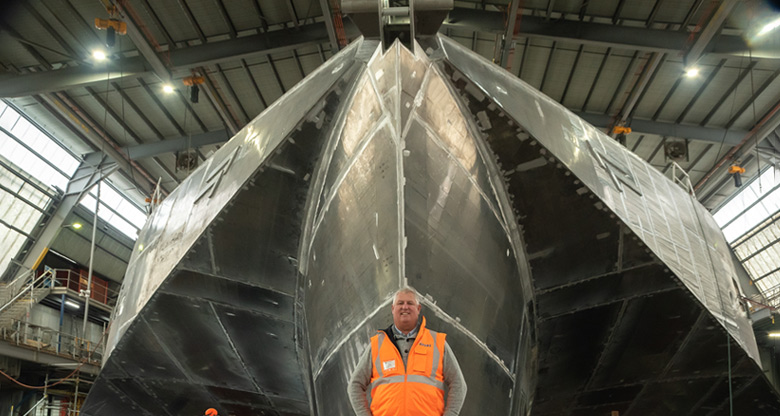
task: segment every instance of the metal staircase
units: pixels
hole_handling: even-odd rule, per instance
[[[56,282],[51,270],[47,269],[44,273],[37,277],[33,277],[31,274],[26,274],[20,277],[8,284],[0,284],[0,317],[0,329],[10,327],[14,321],[20,320],[32,307],[43,299],[50,293]]]

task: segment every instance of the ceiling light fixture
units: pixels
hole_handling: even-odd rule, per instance
[[[72,301],[66,299],[65,304],[76,309],[80,309],[80,305]]]
[[[70,226],[74,229],[80,229],[82,228],[82,224],[80,223],[74,223]]]
[[[772,338],[780,338],[780,332],[772,332],[768,333],[768,336]]]
[[[168,84],[164,84],[163,87],[163,92],[167,94],[173,93],[174,89],[172,85]]]
[[[691,78],[697,77],[699,74],[699,69],[694,67],[687,69],[685,73],[686,77]]]
[[[770,32],[779,27],[780,27],[780,17],[779,17],[763,26],[763,28],[758,32],[756,36],[762,36]]]
[[[95,50],[94,52],[93,50],[92,56],[95,60],[100,61],[102,61],[106,59],[107,57],[104,51],[100,50]]]

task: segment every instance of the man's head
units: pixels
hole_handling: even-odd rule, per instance
[[[421,308],[418,295],[416,291],[410,287],[404,287],[396,292],[393,299],[392,309],[392,313],[395,326],[400,330],[404,332],[408,332],[414,329],[417,324],[417,322]]]

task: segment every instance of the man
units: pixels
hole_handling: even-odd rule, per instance
[[[348,392],[353,409],[358,416],[458,416],[464,401],[467,387],[457,360],[446,342],[446,334],[429,330],[424,317],[418,323],[421,307],[417,292],[408,286],[395,292],[392,308],[393,325],[371,337],[371,347],[362,355],[349,383]],[[445,400],[445,384],[448,392]]]

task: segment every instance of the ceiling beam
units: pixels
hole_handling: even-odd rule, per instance
[[[202,85],[207,97],[222,120],[224,125],[232,134],[236,134],[240,129],[237,120],[227,106],[224,99],[217,89],[214,83],[211,79],[208,72],[205,67],[201,68],[198,68],[198,72],[204,77],[204,82]]]
[[[303,47],[328,42],[327,28],[323,22],[303,26],[296,32],[282,30],[174,50],[169,52],[172,65],[170,71],[172,76],[176,78],[190,76],[192,70],[204,66],[247,58],[261,57],[274,53],[286,52]],[[49,92],[65,90],[108,80],[117,80],[122,78],[142,76],[153,72],[165,74],[165,67],[157,53],[150,49],[147,53],[148,60],[155,61],[154,65],[146,63],[143,57],[123,58],[106,66],[81,66],[28,74],[0,74],[0,97],[22,97]]]
[[[503,35],[503,47],[501,48],[500,63],[501,67],[506,68],[509,60],[511,50],[514,46],[515,28],[517,24],[519,3],[523,0],[511,0],[511,5],[509,8],[508,16],[506,20],[505,31]],[[553,4],[555,0],[550,0],[548,12],[548,17]]]
[[[650,134],[682,138],[707,142],[722,143],[726,146],[733,146],[737,144],[748,134],[748,130],[732,129],[727,130],[722,128],[706,127],[695,125],[679,124],[640,119],[630,119],[627,124],[635,133]],[[606,128],[610,126],[613,121],[611,116],[607,114],[597,114],[591,113],[575,112],[576,115],[598,128]]]
[[[127,31],[128,35],[141,55],[152,68],[153,72],[164,82],[170,82],[171,74],[166,64],[158,54],[154,47],[150,44],[136,21],[138,18],[134,10],[127,4],[125,0],[119,0],[116,4],[119,9],[130,18],[124,19],[127,26]]]
[[[689,35],[683,32],[641,27],[619,26],[608,24],[569,20],[546,21],[545,17],[524,15],[517,36],[535,37],[570,41],[576,43],[589,44],[653,52],[676,53],[685,50]],[[504,16],[503,12],[474,9],[454,8],[444,22],[443,27],[458,28],[498,34],[505,33]],[[709,53],[741,56],[749,51],[749,46],[741,36],[721,34],[714,36],[705,52]],[[752,56],[773,59],[780,59],[780,51],[772,46],[753,45]]]
[[[300,26],[298,30],[280,30],[223,41],[211,42],[200,45],[169,51],[171,66],[170,70],[173,77],[188,76],[194,68],[245,58],[265,56],[270,54],[288,51],[309,45],[330,43],[330,37],[326,23],[319,22]],[[547,21],[542,17],[525,15],[517,36],[548,38],[574,42],[581,44],[594,44],[615,47],[676,54],[685,49],[688,35],[682,32],[567,20]],[[154,62],[151,69],[140,57],[125,58],[109,67],[89,66],[85,65],[38,73],[18,75],[7,74],[0,76],[0,97],[20,97],[46,92],[59,91],[95,82],[120,78],[120,67],[122,75],[136,77],[153,69],[157,74],[165,67],[152,49],[137,45],[143,54]],[[456,8],[450,14],[442,27],[466,28],[483,32],[506,33],[503,14],[492,11]],[[709,52],[719,54],[740,54],[748,51],[748,46],[741,37],[721,34],[710,41]],[[752,56],[780,58],[780,50],[762,50],[760,46],[751,52]],[[348,33],[354,32],[354,26],[345,21]]]
[[[624,102],[622,106],[618,111],[616,125],[623,125],[633,113],[635,108],[639,103],[645,92],[657,73],[657,70],[665,58],[665,54],[661,53],[652,53],[646,59],[645,65],[638,79],[629,90],[627,90],[628,97]]]
[[[320,6],[322,11],[328,34],[328,38],[331,46],[331,50],[332,50],[334,54],[340,49],[337,37],[337,35],[334,23],[334,17],[328,0],[319,0]]]
[[[628,49],[676,54],[685,49],[688,35],[684,32],[565,20],[546,21],[544,17],[525,15],[517,36],[548,38],[574,42],[581,44],[593,44]],[[301,26],[296,30],[280,30],[223,41],[211,42],[200,45],[169,51],[172,77],[188,76],[193,68],[288,51],[309,45],[330,43],[330,37],[325,23],[320,22]],[[38,73],[18,75],[0,75],[0,97],[20,97],[46,92],[59,91],[95,82],[121,78],[119,71],[121,64],[122,75],[136,77],[155,68],[149,68],[141,57],[130,57],[108,67],[90,67],[86,65]],[[442,27],[463,28],[484,32],[505,33],[504,18],[502,12],[456,8],[450,14]],[[736,55],[748,52],[748,45],[741,37],[721,34],[713,38],[709,44],[708,53]],[[753,57],[780,58],[780,51],[759,47],[751,52]],[[345,22],[347,33],[352,34],[355,29],[349,22]]]
[[[23,97],[65,90],[77,87],[87,86],[92,84],[130,77],[136,77],[150,71],[141,57],[133,57],[102,65],[69,67],[57,70],[22,74],[5,73],[0,75],[0,98]]]
[[[738,0],[724,0],[718,9],[697,37],[693,44],[686,55],[684,60],[687,66],[696,64],[709,46],[717,34],[721,29],[726,19],[730,14],[735,5],[738,3]]]
[[[132,160],[138,160],[190,149],[195,149],[207,145],[220,144],[226,142],[231,138],[229,132],[225,130],[221,130],[168,139],[155,142],[147,143],[124,147],[120,150]]]

